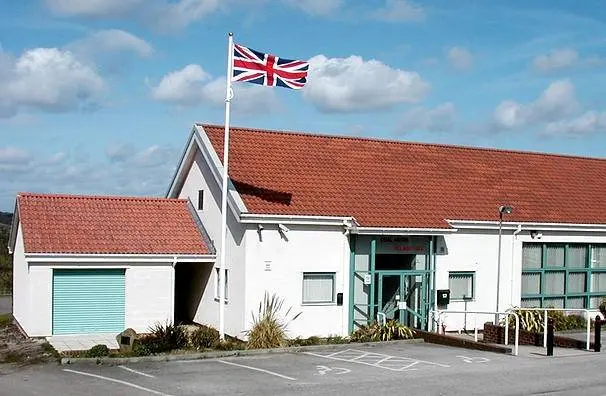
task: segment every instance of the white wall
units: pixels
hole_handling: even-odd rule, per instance
[[[149,332],[149,327],[159,322],[163,324],[173,321],[174,297],[174,270],[172,265],[154,266],[145,266],[135,266],[127,268],[125,274],[125,328],[132,328],[137,332]]]
[[[228,210],[228,229],[226,266],[228,270],[228,287],[229,291],[228,302],[225,306],[225,332],[230,335],[242,337],[241,332],[244,326],[245,305],[244,300],[245,259],[244,236],[244,227],[238,223],[232,212]],[[221,229],[221,187],[214,178],[207,163],[198,149],[182,187],[178,194],[179,198],[191,200],[195,208],[198,209],[198,190],[204,190],[204,210],[198,210],[198,214],[217,250],[217,257],[220,257]],[[214,269],[204,292],[197,312],[194,321],[219,328],[219,303],[215,296],[215,287],[216,279]]]
[[[447,255],[437,255],[436,262],[436,289],[448,289],[448,271],[476,271],[476,282],[475,299],[467,304],[468,311],[494,311],[496,306],[497,263],[498,251],[498,234],[496,230],[489,231],[459,230],[457,233],[445,236]],[[606,233],[594,233],[541,231],[542,235],[541,239],[531,239],[530,230],[523,228],[514,238],[512,229],[504,230],[502,237],[501,273],[500,280],[499,307],[501,311],[514,307],[519,307],[521,299],[522,247],[524,242],[561,243],[606,243]],[[462,329],[464,322],[464,315],[451,313],[445,316],[446,331]],[[484,322],[494,320],[494,315],[479,315],[477,321],[478,328],[482,328]],[[464,310],[465,306],[463,302],[453,302],[448,305],[449,310]],[[468,315],[466,329],[474,329],[473,315]]]
[[[13,315],[18,322],[27,333],[28,323],[29,325],[29,278],[27,264],[25,260],[22,230],[20,223],[17,229],[17,233],[13,255]]]
[[[36,263],[30,265],[28,278],[29,284],[27,295],[23,301],[27,301],[27,309],[23,309],[20,322],[29,337],[44,337],[52,335],[52,296],[53,268],[77,268],[81,269],[90,268],[126,268],[125,275],[125,328],[132,328],[138,332],[148,332],[149,326],[159,322],[164,323],[173,321],[174,275],[172,263],[157,264],[149,263],[140,263],[130,266],[123,263],[111,264],[101,262],[80,264],[66,262],[59,265],[48,263]],[[21,297],[15,294],[15,301]]]
[[[436,289],[449,289],[449,271],[475,271],[475,299],[467,303],[467,310],[472,311],[496,311],[496,282],[498,243],[498,234],[493,231],[488,234],[474,231],[459,230],[456,234],[448,235],[444,237],[448,254],[436,256]],[[511,246],[512,240],[511,233],[502,236],[501,273],[499,303],[501,312],[509,307],[510,295],[510,284],[512,263]],[[446,314],[444,317],[447,331],[463,328],[464,314]],[[448,310],[464,310],[465,306],[464,302],[451,301],[448,306]],[[484,315],[478,317],[477,322],[478,328],[482,328],[485,321],[494,320],[494,315]],[[468,314],[467,323],[467,329],[472,329],[474,322],[473,317]]]
[[[246,251],[247,255],[246,272],[246,330],[252,327],[252,312],[256,313],[266,291],[284,299],[284,311],[292,307],[291,313],[301,313],[300,317],[290,324],[288,335],[292,337],[326,336],[331,335],[347,335],[348,330],[349,274],[349,247],[348,240],[341,227],[320,227],[288,225],[289,230],[285,235],[288,241],[281,237],[277,226],[264,224],[260,239],[255,225],[246,232]],[[303,272],[336,272],[335,293],[343,293],[343,305],[330,304],[318,305],[302,305],[302,299]]]

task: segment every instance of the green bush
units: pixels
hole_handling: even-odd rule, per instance
[[[107,357],[110,353],[109,349],[106,345],[100,344],[98,344],[89,349],[86,353],[86,357],[91,358]]]
[[[375,322],[369,326],[362,326],[357,330],[353,332],[350,338],[352,342],[363,342],[384,341],[397,340],[410,339],[414,337],[414,330],[393,319],[382,325]]]
[[[194,348],[200,350],[200,349],[213,348],[218,344],[220,340],[220,336],[218,330],[212,327],[204,325],[201,325],[193,331],[190,337],[190,345]]]
[[[146,356],[161,352],[160,349],[159,344],[155,336],[151,335],[142,336],[134,340],[132,348],[132,354],[135,356]]]
[[[155,342],[158,352],[165,352],[186,347],[187,343],[187,337],[182,327],[170,323],[162,324],[158,323],[150,328],[150,332],[153,337],[155,337]]]
[[[311,337],[304,339],[298,337],[289,341],[288,344],[290,346],[304,346],[319,345],[323,343],[323,340],[316,336],[311,336]]]
[[[10,314],[4,314],[0,315],[0,329],[8,327],[11,324],[12,320],[12,315]]]
[[[575,314],[568,315],[563,311],[548,311],[548,318],[549,318],[554,320],[554,331],[560,331],[585,329],[587,324],[586,320],[583,316]],[[513,311],[520,316],[520,328],[525,331],[537,333],[542,333],[544,329],[544,311],[520,308],[518,308]],[[509,325],[511,328],[515,327],[515,319],[510,316],[509,321]],[[505,323],[503,318],[501,324]]]
[[[291,309],[287,310],[283,318],[281,314],[283,301],[275,295],[270,296],[266,291],[263,301],[259,304],[258,315],[253,315],[253,324],[252,329],[246,332],[248,339],[248,349],[261,349],[287,346],[286,332],[288,324],[299,317],[300,313],[295,315],[290,319],[288,319]]]
[[[331,335],[326,339],[326,343],[329,344],[344,344],[349,342],[350,341],[346,338],[338,335]]]

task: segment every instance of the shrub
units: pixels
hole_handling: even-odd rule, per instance
[[[162,324],[158,323],[150,328],[151,335],[155,338],[155,342],[151,342],[152,345],[156,343],[157,352],[165,352],[176,349],[181,349],[187,345],[187,338],[182,327],[170,323]]]
[[[553,319],[554,321],[554,331],[560,331],[581,329],[585,329],[587,324],[586,320],[583,316],[575,314],[568,315],[563,311],[548,311],[548,318]],[[520,316],[520,328],[525,331],[538,333],[542,333],[544,328],[544,311],[520,308],[514,310],[514,312]],[[515,325],[515,321],[511,316],[509,322],[509,326],[513,328]],[[500,323],[504,324],[504,318]]]
[[[132,348],[132,354],[135,356],[146,356],[161,352],[158,341],[156,337],[152,335],[148,335],[146,336],[142,336],[134,340]]]
[[[86,357],[91,358],[96,358],[108,356],[110,353],[109,349],[106,345],[100,344],[98,344],[89,349],[86,353]]]
[[[10,314],[2,314],[4,315],[0,315],[0,328],[5,328],[9,326],[11,324],[12,320],[12,315]]]
[[[357,330],[353,332],[350,338],[352,342],[361,342],[384,341],[409,339],[414,337],[414,330],[404,325],[396,320],[392,319],[385,324],[381,325],[375,322],[369,326],[362,326]]]
[[[288,345],[291,346],[303,346],[318,345],[322,344],[322,340],[318,337],[316,336],[312,336],[306,339],[303,339],[299,337],[295,338],[296,339],[289,340]]]
[[[287,327],[290,322],[297,319],[301,313],[294,315],[291,319],[287,319],[290,314],[291,308],[287,310],[283,318],[281,314],[283,301],[275,295],[270,296],[266,291],[263,301],[259,304],[258,315],[252,315],[253,319],[253,324],[252,329],[246,332],[248,339],[248,348],[253,349],[259,349],[279,347],[287,345],[286,334]]]
[[[202,325],[196,329],[191,333],[190,343],[192,347],[198,350],[208,348],[213,348],[219,343],[220,337],[218,330],[212,327],[204,325]]]
[[[331,335],[326,339],[326,343],[329,344],[344,344],[349,342],[350,341],[346,338],[338,335]]]

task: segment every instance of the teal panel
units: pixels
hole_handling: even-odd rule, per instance
[[[53,274],[53,334],[111,333],[124,331],[125,305],[125,269],[54,269]]]

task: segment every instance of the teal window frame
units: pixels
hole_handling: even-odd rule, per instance
[[[452,294],[452,289],[451,294],[450,301],[474,301],[476,293],[476,271],[449,271],[449,290],[450,288],[450,280],[452,275],[463,277],[464,276],[471,276],[472,288],[472,296],[467,299],[460,297],[458,298]]]
[[[605,248],[606,244],[568,243],[546,243],[524,242],[522,249],[528,246],[541,246],[541,268],[524,269],[524,264],[522,261],[522,277],[526,274],[538,274],[540,278],[539,293],[535,294],[525,294],[521,289],[521,303],[525,300],[540,300],[540,308],[545,308],[550,306],[550,300],[563,300],[563,308],[577,308],[569,306],[569,300],[583,298],[583,308],[588,309],[598,308],[590,306],[592,298],[602,298],[606,297],[606,291],[596,292],[591,292],[592,280],[593,275],[606,273],[606,267],[596,268],[592,267],[592,253],[594,247]],[[548,274],[564,273],[564,293],[550,294],[546,292],[547,283],[545,278]],[[548,247],[564,247],[564,266],[559,267],[555,266],[549,266],[547,260],[547,253]],[[571,246],[576,247],[581,246],[585,248],[585,262],[583,267],[573,267],[569,266],[569,250]],[[569,280],[570,274],[581,273],[585,274],[585,292],[573,292],[569,291]]]

